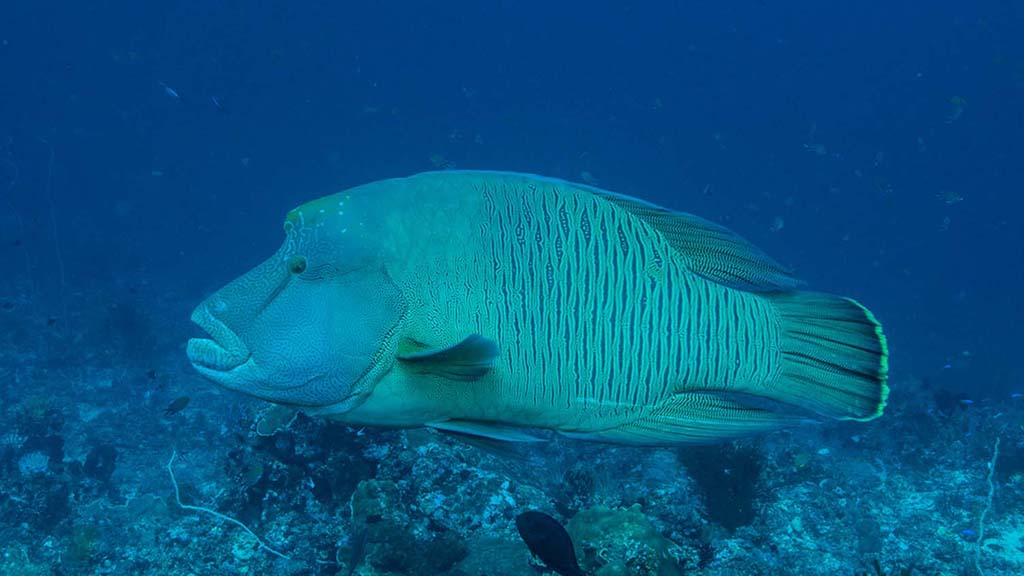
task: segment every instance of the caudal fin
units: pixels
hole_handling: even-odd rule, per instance
[[[808,292],[790,292],[771,296],[781,320],[781,350],[783,362],[776,398],[814,411],[833,418],[864,421],[874,419],[882,414],[887,401],[888,349],[882,327],[869,310],[854,300],[828,294]]]

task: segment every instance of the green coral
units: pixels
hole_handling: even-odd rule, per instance
[[[676,576],[683,573],[676,558],[679,548],[675,543],[661,535],[641,511],[639,505],[635,504],[631,507],[612,509],[602,506],[597,506],[580,511],[568,523],[566,527],[576,546],[582,567],[595,576],[639,576],[643,575]]]

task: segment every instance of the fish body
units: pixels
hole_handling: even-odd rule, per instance
[[[302,205],[286,216],[284,244],[274,256],[198,305],[192,317],[212,338],[190,340],[187,353],[198,372],[223,386],[287,406],[359,425],[408,427],[429,426],[447,432],[514,441],[534,440],[523,428],[539,428],[586,440],[651,445],[712,442],[749,435],[807,421],[809,417],[867,420],[881,415],[887,396],[887,349],[880,325],[866,308],[847,298],[805,291],[788,271],[731,231],[705,220],[589,186],[519,173],[446,171],[372,183]]]
[[[221,114],[226,115],[230,115],[230,112],[221,101],[215,95],[210,97],[211,102],[214,106]]]
[[[173,401],[164,409],[164,416],[172,416],[183,410],[190,402],[190,397],[186,396],[180,396]]]
[[[159,84],[167,96],[175,100],[182,100],[180,94],[174,89],[169,86],[163,82],[159,82]]]
[[[578,564],[573,543],[565,528],[552,517],[539,511],[528,511],[518,515],[515,520],[516,527],[521,537],[533,555],[540,559],[545,565],[561,576],[586,576]]]

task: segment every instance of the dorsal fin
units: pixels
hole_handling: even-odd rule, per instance
[[[573,189],[590,193],[607,200],[644,222],[660,233],[684,260],[689,270],[716,283],[739,289],[756,292],[790,291],[803,284],[790,270],[777,262],[747,240],[725,227],[694,215],[673,211],[636,198],[584,184],[530,174],[510,172],[476,171],[455,171],[428,174],[443,174],[447,177],[460,174],[482,178],[506,179],[511,183],[546,183],[556,188]]]
[[[662,234],[665,239],[685,260],[690,270],[710,280],[727,286],[750,291],[786,291],[798,287],[802,282],[795,277],[791,271],[777,262],[747,240],[725,227],[694,215],[673,211],[630,197],[589,187],[582,187],[603,197],[640,219]]]

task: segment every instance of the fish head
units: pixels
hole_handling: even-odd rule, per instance
[[[290,212],[284,222],[285,242],[273,256],[214,293],[196,307],[190,319],[209,334],[208,338],[192,338],[187,345],[187,356],[199,374],[226,388],[280,404],[306,409],[315,408],[344,412],[358,405],[394,360],[386,351],[394,347],[396,328],[405,313],[402,295],[387,273],[380,256],[380,241],[372,232],[381,208],[364,199],[356,201],[343,193],[308,203]]]

